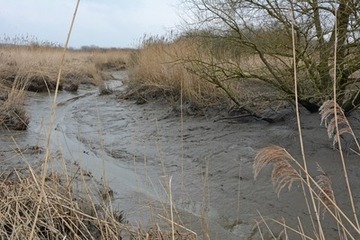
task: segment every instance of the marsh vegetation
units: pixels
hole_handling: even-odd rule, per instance
[[[193,12],[195,28],[165,37],[145,37],[136,49],[109,49],[87,48],[69,50],[62,65],[63,48],[52,44],[15,42],[0,45],[0,124],[3,142],[0,157],[4,167],[0,177],[0,239],[21,239],[27,237],[38,239],[269,239],[357,239],[360,235],[358,216],[360,186],[357,171],[360,148],[356,136],[358,131],[359,81],[358,1],[319,2],[315,1],[217,1],[186,0],[182,3]],[[130,214],[146,219],[143,224]],[[270,172],[271,181],[262,176]],[[56,103],[50,104],[59,95]]]

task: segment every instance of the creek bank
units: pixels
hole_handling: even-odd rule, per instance
[[[160,100],[138,105],[133,101],[119,100],[116,93],[121,93],[124,89],[121,82],[127,79],[126,72],[115,72],[113,81],[107,83],[116,94],[99,96],[98,90],[90,86],[80,86],[77,93],[62,92],[59,96],[56,121],[53,130],[52,151],[60,153],[62,157],[73,163],[77,163],[100,181],[104,175],[114,195],[113,205],[124,211],[130,223],[148,225],[155,221],[170,226],[160,215],[168,219],[170,188],[173,203],[176,208],[176,222],[198,233],[207,232],[211,239],[259,239],[260,235],[254,224],[254,219],[260,220],[259,211],[265,219],[284,217],[288,225],[297,226],[297,216],[301,219],[306,232],[311,234],[311,226],[300,186],[295,184],[290,191],[284,190],[278,198],[272,186],[270,178],[270,168],[265,169],[255,182],[252,171],[253,160],[258,149],[271,145],[278,145],[284,147],[297,159],[301,161],[295,118],[288,115],[281,121],[272,124],[250,117],[227,119],[227,115],[220,111],[211,110],[205,114],[187,114],[182,117],[171,105]],[[302,112],[302,124],[305,146],[311,175],[316,176],[316,163],[319,163],[332,180],[339,204],[349,213],[348,204],[340,160],[337,151],[333,150],[324,127],[320,126],[320,119],[319,115]],[[23,133],[13,132],[5,132],[1,135],[3,166],[11,167],[15,164],[8,155],[14,147],[13,138],[19,146],[44,146],[49,110],[52,97],[47,94],[32,94],[27,103],[27,108],[32,117],[28,131]],[[360,188],[358,168],[358,157],[349,151],[347,157],[350,179],[353,183],[354,200],[359,208]],[[337,237],[336,227],[327,215],[324,221],[324,228],[329,238]],[[360,127],[355,115],[351,120],[354,126]],[[36,163],[29,154],[29,162]],[[291,235],[293,240],[301,237]],[[274,231],[280,230],[274,226]]]

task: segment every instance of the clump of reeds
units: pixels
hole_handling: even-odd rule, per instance
[[[105,70],[117,71],[120,70],[125,70],[129,61],[130,55],[136,50],[128,49],[98,49],[100,50],[93,51],[91,54],[90,61],[94,62],[97,69],[104,71]]]
[[[15,171],[7,177],[0,180],[0,200],[1,204],[0,213],[0,239],[28,239],[31,235],[33,239],[121,239],[120,234],[123,228],[124,216],[122,212],[111,212],[101,205],[96,204],[89,199],[82,198],[73,193],[73,185],[67,181],[65,177],[54,172],[50,172],[45,179],[44,187],[42,187],[42,179],[36,175],[35,170],[30,169],[30,174],[24,174],[18,171]]]
[[[177,41],[173,41],[169,39],[145,39],[138,51],[133,52],[128,65],[129,81],[126,83],[129,91],[126,97],[146,99],[157,98],[162,97],[176,101],[183,97],[183,101],[199,106],[210,106],[215,105],[219,106],[223,103],[228,103],[229,99],[225,96],[224,92],[213,85],[205,81],[195,74],[188,71],[188,65],[182,60],[190,58],[193,59],[198,57],[198,44],[195,40],[189,39],[184,39]]]
[[[88,173],[78,169],[75,174],[61,173],[49,170],[45,178],[41,178],[43,169],[34,169],[30,167],[22,171],[14,170],[0,175],[0,239],[28,239],[31,235],[32,239],[119,239],[148,239],[156,240],[185,239],[189,240],[196,239],[196,235],[177,227],[173,232],[167,228],[162,228],[157,224],[147,229],[129,225],[125,217],[125,212],[110,207],[111,201],[108,197],[104,197],[104,191],[100,191],[101,187],[96,182],[91,180]],[[107,187],[102,187],[107,190],[106,196],[112,197],[113,191]]]
[[[4,99],[0,101],[0,129],[4,129],[23,130],[27,129],[28,124],[30,119],[23,105],[24,97],[24,85],[18,82],[10,89],[4,86],[3,86],[3,93]]]
[[[59,66],[61,59],[62,49],[56,46],[42,45],[23,45],[9,44],[0,47],[0,83],[1,87],[0,104],[0,127],[5,128],[19,130],[26,130],[29,119],[23,106],[24,91],[43,92],[50,92],[55,90],[57,77],[59,70]],[[104,86],[104,81],[110,77],[102,72],[110,68],[114,70],[123,69],[130,54],[131,50],[127,50],[113,49],[113,50],[79,51],[69,51],[62,67],[62,72],[59,90],[64,90],[73,92],[77,92],[80,83],[88,83],[95,85]]]
[[[338,228],[343,230],[341,233],[343,237],[348,236],[352,237],[352,233],[350,233],[349,227],[344,227],[343,218],[346,218],[347,224],[351,225],[350,229],[355,227],[355,231],[358,231],[354,225],[336,203],[334,193],[329,176],[328,176],[317,163],[317,169],[319,173],[314,179],[285,149],[278,146],[272,146],[263,148],[259,151],[255,158],[253,167],[254,171],[254,177],[257,178],[260,172],[265,166],[269,165],[273,166],[271,177],[272,182],[275,188],[275,192],[279,195],[282,189],[287,186],[289,191],[294,181],[307,187],[302,190],[308,189],[312,194],[319,204],[319,208],[316,204],[315,209],[314,209],[317,221],[321,220],[320,219],[321,208],[323,213],[328,212],[334,218]],[[281,224],[284,228],[295,232],[303,237],[309,238],[304,232],[293,231],[295,229],[284,224]],[[321,222],[318,222],[319,228],[313,231],[323,236]],[[305,200],[307,197],[306,192],[304,192]],[[310,178],[308,183],[305,178]],[[276,219],[272,221],[279,223]],[[324,236],[319,239],[325,239]],[[309,205],[308,210],[310,211]]]
[[[3,62],[0,68],[0,77],[8,81],[4,82],[11,85],[15,79],[20,80],[27,83],[27,90],[39,92],[52,91],[55,89],[57,76],[62,53],[61,49],[55,48],[41,48],[41,47],[34,49],[26,47],[19,47],[15,48],[7,48],[1,49]],[[78,84],[82,81],[87,82],[94,82],[99,81],[99,74],[93,63],[89,63],[81,55],[79,56],[75,53],[66,61],[63,67],[63,72],[60,90],[63,85],[72,84]]]

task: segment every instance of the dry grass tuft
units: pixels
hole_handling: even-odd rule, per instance
[[[0,100],[0,129],[4,129],[23,130],[27,129],[28,124],[30,120],[23,105],[24,97],[24,85],[20,83],[16,82],[11,89],[4,87],[5,91],[4,92],[5,97],[4,100]]]
[[[92,51],[91,56],[90,55],[89,60],[94,63],[96,68],[102,71],[107,70],[123,70],[127,68],[127,65],[129,61],[131,54],[134,50],[128,49],[105,49],[107,50],[102,50]]]
[[[26,239],[33,232],[34,239],[121,239],[120,234],[123,224],[124,219],[122,213],[117,212],[113,213],[100,205],[79,197],[75,198],[73,194],[73,186],[69,186],[65,179],[60,175],[53,172],[49,173],[42,192],[40,184],[40,177],[35,176],[34,171],[30,168],[30,175],[15,171],[12,175],[12,179],[1,179],[0,184],[0,239]],[[36,222],[34,222],[36,212],[39,207],[39,214]],[[39,201],[41,193],[45,196],[43,201]]]
[[[215,108],[223,110],[245,109],[261,113],[276,105],[284,105],[284,98],[270,86],[246,73],[246,78],[237,72],[239,66],[256,71],[260,71],[260,59],[253,54],[243,54],[234,56],[234,52],[225,50],[221,47],[217,48],[208,42],[194,37],[182,37],[174,39],[164,39],[156,38],[145,39],[139,49],[132,54],[128,66],[129,80],[126,84],[129,93],[123,95],[123,98],[134,99],[140,104],[155,99],[164,99],[177,106],[181,102],[191,108],[198,110],[209,108]]]
[[[277,194],[279,195],[282,189],[287,186],[290,191],[292,185],[294,181],[301,180],[301,176],[291,165],[288,161],[295,161],[291,155],[283,148],[276,146],[269,146],[271,147],[266,147],[260,150],[256,156],[254,162],[253,166],[254,172],[254,177],[255,179],[263,168],[269,164],[273,164],[272,177],[271,175],[272,182],[275,187]]]
[[[198,238],[191,232],[187,231],[180,227],[176,227],[174,233],[167,227],[160,228],[159,224],[154,224],[154,227],[147,229],[129,225],[124,212],[112,207],[110,198],[113,198],[113,190],[96,182],[89,173],[80,169],[72,169],[73,173],[67,172],[61,172],[49,169],[43,180],[41,166],[35,169],[30,167],[25,169],[2,173],[0,175],[0,239],[26,239],[31,235],[36,239],[87,239],[137,239],[170,240],[174,234],[175,239],[193,240]],[[44,183],[42,188],[42,179]]]

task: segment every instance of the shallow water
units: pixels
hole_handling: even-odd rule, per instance
[[[293,120],[272,124],[253,119],[241,119],[237,121],[217,120],[224,116],[223,112],[208,112],[205,116],[185,115],[182,123],[180,114],[171,104],[160,101],[138,105],[131,101],[121,100],[115,94],[99,96],[96,87],[82,86],[77,93],[61,92],[58,97],[55,122],[52,126],[51,148],[53,152],[61,151],[65,159],[78,163],[85,169],[91,172],[96,179],[101,180],[104,176],[110,187],[114,192],[114,206],[126,212],[128,220],[133,224],[146,225],[155,221],[164,222],[158,214],[165,216],[169,211],[170,186],[172,200],[180,217],[174,221],[201,235],[203,231],[208,232],[211,239],[261,239],[258,231],[254,226],[254,220],[263,217],[285,218],[286,222],[296,227],[299,216],[307,232],[311,233],[310,223],[300,186],[295,185],[289,193],[285,189],[279,199],[273,190],[270,178],[270,168],[265,169],[256,182],[253,178],[252,167],[254,157],[258,149],[273,144],[279,145],[289,150],[295,157],[299,156],[297,131]],[[348,201],[341,194],[344,190],[337,152],[332,150],[324,128],[320,126],[319,116],[305,113],[303,117],[303,128],[310,169],[315,169],[315,160],[320,163],[329,176],[336,179],[334,186],[347,207]],[[27,132],[3,132],[0,138],[2,145],[2,152],[11,151],[15,142],[20,146],[34,145],[45,146],[46,133],[48,127],[52,97],[47,94],[29,94],[27,108],[31,115],[31,122]],[[108,82],[109,86],[120,93],[123,89],[122,82],[127,76],[125,72],[114,72],[114,80]],[[348,154],[349,169],[358,169],[357,158]],[[330,223],[324,226],[330,236],[336,236],[337,229]],[[360,184],[354,184],[355,200],[359,206]],[[357,171],[350,171],[352,180],[359,183]],[[17,165],[7,159],[11,166]],[[265,229],[264,235],[270,237]]]

